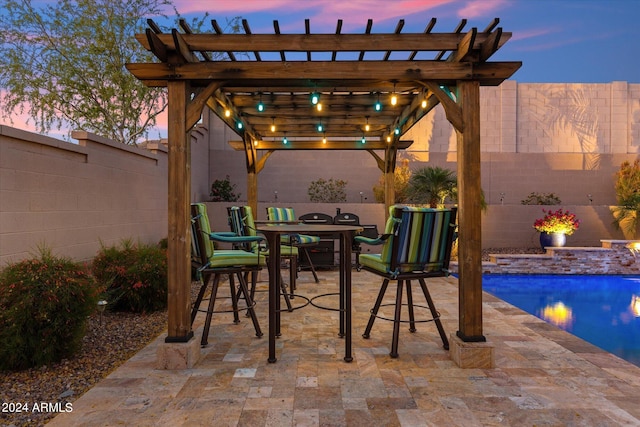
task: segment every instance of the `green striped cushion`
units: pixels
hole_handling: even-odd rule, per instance
[[[203,203],[196,203],[192,205],[196,208],[197,214],[193,221],[197,221],[203,234],[203,242],[204,248],[208,261],[207,267],[214,268],[219,267],[242,266],[250,266],[265,265],[265,259],[264,255],[259,255],[255,253],[238,250],[215,250],[214,245],[210,238],[211,232],[210,224],[207,212],[206,207]],[[195,240],[195,236],[191,240]]]
[[[270,221],[296,221],[295,212],[293,208],[289,208],[267,207],[267,216]],[[307,235],[295,234],[297,235],[282,235],[280,240],[284,243],[291,244],[291,243],[300,245],[307,244],[315,244],[320,242],[320,237]]]
[[[361,264],[382,273],[393,273],[417,271],[431,272],[441,270],[444,266],[445,259],[447,255],[447,249],[450,223],[451,225],[455,219],[452,209],[439,209],[406,207],[401,210],[394,210],[394,215],[390,215],[385,232],[393,231],[393,217],[399,215],[400,221],[394,236],[387,241],[380,255],[361,254],[359,258]],[[396,257],[392,259],[393,239],[397,240]]]

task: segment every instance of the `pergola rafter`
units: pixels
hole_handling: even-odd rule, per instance
[[[453,32],[436,33],[436,18],[432,18],[422,33],[403,33],[404,20],[400,20],[392,33],[374,33],[372,20],[368,20],[363,34],[342,33],[342,20],[338,20],[334,33],[312,33],[309,19],[302,34],[282,34],[278,21],[273,22],[274,34],[253,34],[246,19],[241,22],[245,34],[225,34],[214,19],[211,33],[194,33],[184,21],[179,28],[165,34],[151,20],[145,33],[136,35],[137,40],[155,55],[159,62],[127,64],[127,69],[147,86],[167,87],[169,95],[169,207],[169,341],[185,341],[191,334],[184,294],[188,289],[189,275],[188,262],[190,249],[188,212],[175,205],[189,205],[189,132],[206,105],[239,135],[241,141],[229,141],[233,147],[246,153],[249,205],[257,206],[257,176],[270,154],[278,150],[363,150],[372,154],[385,178],[385,204],[394,203],[393,178],[398,149],[409,148],[411,141],[402,141],[402,136],[427,113],[441,103],[457,134],[458,150],[460,225],[459,259],[461,288],[459,337],[466,341],[483,341],[481,308],[480,179],[479,86],[498,85],[517,71],[522,62],[489,62],[490,58],[510,39],[511,33],[501,31],[497,17],[481,32],[475,27],[465,31],[467,21],[462,19]],[[312,94],[319,94],[321,110],[309,100]],[[392,96],[398,99],[394,106],[389,102]]]

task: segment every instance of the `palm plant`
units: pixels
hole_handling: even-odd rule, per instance
[[[457,177],[453,171],[436,166],[432,167],[430,166],[419,169],[412,174],[409,183],[408,193],[412,201],[419,203],[428,203],[430,207],[435,208],[439,205],[443,204],[446,198],[455,196],[457,187]]]

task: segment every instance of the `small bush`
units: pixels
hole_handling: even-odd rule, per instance
[[[346,189],[347,181],[341,180],[335,180],[331,178],[327,180],[321,178],[309,184],[308,192],[309,198],[311,202],[328,203],[333,203],[346,202]]]
[[[620,229],[634,237],[640,227],[640,160],[636,159],[633,164],[627,161],[622,163],[619,170],[615,175],[615,186],[617,205],[613,210],[615,227]]]
[[[167,260],[166,251],[159,246],[140,244],[136,245],[127,240],[122,242],[121,247],[102,247],[92,263],[92,272],[96,279],[106,290],[106,298],[109,308],[116,311],[149,312],[165,309],[167,305]]]
[[[535,192],[531,192],[526,199],[521,200],[521,205],[557,205],[561,204],[560,198],[553,193],[549,193],[541,194]]]
[[[211,187],[210,196],[212,202],[234,202],[239,200],[240,193],[236,194],[235,192],[236,184],[231,184],[229,175],[226,175],[225,180],[216,180],[212,183]]]
[[[39,257],[8,265],[0,274],[0,369],[23,369],[51,364],[72,356],[80,349],[85,331],[86,319],[95,309],[99,292],[92,278],[77,264],[68,259],[54,257],[49,250],[41,248]]]

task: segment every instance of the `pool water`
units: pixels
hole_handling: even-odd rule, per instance
[[[576,275],[505,275],[488,274],[483,276],[483,290],[527,312],[540,318],[640,367],[640,276]]]

